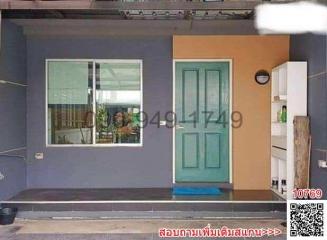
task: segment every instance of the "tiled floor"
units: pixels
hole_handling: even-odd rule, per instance
[[[224,189],[221,195],[213,196],[173,196],[171,189],[165,188],[140,188],[138,189],[29,189],[21,192],[10,200],[13,201],[145,201],[163,201],[161,200],[172,201],[214,201],[282,201],[282,199],[280,198],[271,191],[263,190],[234,190]]]

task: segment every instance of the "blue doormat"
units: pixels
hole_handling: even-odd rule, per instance
[[[219,188],[215,187],[173,187],[173,195],[218,195],[222,194],[221,190]]]

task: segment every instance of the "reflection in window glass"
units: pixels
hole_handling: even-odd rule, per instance
[[[96,143],[100,144],[123,143],[140,143],[140,108],[141,104],[140,73],[140,63],[96,63]]]
[[[49,145],[53,144],[60,145],[111,144],[141,144],[141,138],[140,120],[141,102],[141,63],[138,61],[99,61],[93,60],[87,61],[49,60],[47,63],[47,121],[48,126],[47,133],[48,137],[47,141]]]
[[[92,99],[93,97],[92,82],[93,62],[56,61],[48,62],[48,144],[92,144]]]

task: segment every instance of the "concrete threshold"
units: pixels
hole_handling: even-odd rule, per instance
[[[198,211],[53,211],[49,212],[35,211],[22,211],[18,213],[18,217],[24,219],[145,219],[212,219],[286,219],[286,212],[232,212]]]

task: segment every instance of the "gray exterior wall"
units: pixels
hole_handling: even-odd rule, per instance
[[[0,138],[0,153],[7,150],[26,146],[26,88],[9,85],[0,84],[0,127],[1,131]],[[26,40],[22,33],[22,29],[7,21],[3,21],[2,26],[1,46],[0,55],[0,79],[10,81],[21,83],[26,83]],[[0,183],[0,200],[8,199],[9,198],[26,187],[26,165],[24,159],[15,157],[10,157],[0,156],[0,171],[5,177]],[[7,154],[26,154],[23,152],[11,152]]]
[[[290,49],[290,57],[291,61],[301,60],[308,61],[308,110],[311,120],[312,148],[311,171],[311,188],[321,188],[325,193],[324,197],[327,198],[327,170],[325,169],[318,168],[318,159],[322,159],[324,156],[314,149],[320,148],[327,149],[327,72],[327,60],[326,36],[320,35],[304,34],[306,35],[297,35],[291,36]]]
[[[27,182],[28,188],[112,188],[145,187],[170,187],[172,183],[172,131],[164,127],[158,128],[154,125],[147,126],[144,131],[143,147],[116,147],[104,148],[98,147],[90,148],[74,147],[46,148],[45,129],[45,58],[55,58],[78,59],[84,58],[107,59],[143,59],[143,109],[150,117],[154,115],[156,111],[160,111],[164,117],[165,112],[171,110],[172,106],[172,39],[168,37],[136,37],[130,38],[126,37],[118,38],[62,38],[29,37],[27,41],[27,76],[29,87],[27,91],[27,153],[29,164],[27,168]],[[35,160],[33,155],[37,152],[44,152],[44,160]]]

